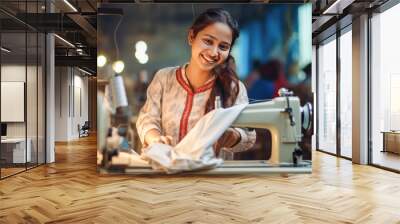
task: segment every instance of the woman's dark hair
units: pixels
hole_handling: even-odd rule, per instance
[[[216,96],[220,96],[222,105],[224,107],[228,107],[233,106],[235,102],[239,91],[239,80],[235,70],[234,58],[230,55],[230,51],[228,56],[224,63],[215,67],[212,72],[216,77],[215,84],[212,90],[209,98],[207,102],[205,111],[208,112],[214,109]],[[192,32],[194,37],[203,29],[210,25],[218,22],[223,23],[229,26],[232,32],[231,50],[233,46],[235,41],[239,35],[239,29],[237,23],[228,12],[222,9],[218,8],[211,8],[213,9],[208,9],[197,17],[190,29]]]

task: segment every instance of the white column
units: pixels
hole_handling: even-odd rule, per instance
[[[353,75],[352,84],[352,92],[353,96],[352,107],[352,159],[354,163],[361,164],[368,164],[368,60],[367,62],[368,54],[368,15],[362,15],[354,19],[353,18],[352,29],[352,71]]]
[[[50,33],[46,35],[46,97],[46,163],[50,163],[55,162],[55,147],[54,143],[55,127],[55,49],[54,34]],[[47,12],[54,12],[54,7],[51,1],[47,1],[46,7],[48,8]]]

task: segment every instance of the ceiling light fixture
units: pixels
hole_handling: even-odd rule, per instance
[[[1,47],[1,49],[0,47],[1,51],[3,51],[7,53],[10,53],[12,51],[4,47]]]
[[[64,0],[65,4],[67,4],[73,11],[78,12],[78,10],[69,2],[67,1],[69,0]]]
[[[75,48],[75,45],[74,45],[70,42],[60,36],[56,34],[53,35],[68,45],[74,48]]]

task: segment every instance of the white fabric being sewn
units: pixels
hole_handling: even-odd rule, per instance
[[[223,160],[215,156],[213,148],[213,145],[231,125],[235,120],[243,109],[248,105],[246,104],[240,104],[226,109],[221,108],[211,111],[201,118],[182,140],[174,147],[164,144],[156,143],[143,150],[142,158],[149,161],[149,163],[154,170],[163,171],[167,173],[175,173],[183,171],[187,171],[213,168],[222,164]]]

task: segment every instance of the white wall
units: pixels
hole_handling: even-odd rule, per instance
[[[24,66],[20,65],[2,65],[1,68],[1,81],[20,81],[25,82],[25,73],[26,73],[25,69],[26,69],[24,64]],[[25,137],[25,123],[23,122],[10,122],[12,123],[7,123],[7,137]],[[8,108],[1,108],[1,110],[5,110]],[[28,70],[31,69],[28,66]]]
[[[25,138],[25,134],[30,141],[31,154],[34,162],[36,162],[36,158],[39,158],[39,163],[44,163],[44,132],[45,134],[44,127],[45,124],[43,111],[44,107],[44,89],[42,67],[30,66],[25,67],[25,64],[22,65],[18,64],[5,64],[1,66],[1,81],[22,82],[26,83],[26,107],[22,108],[22,110],[26,110],[27,119],[23,122],[7,122],[7,137],[12,138]],[[1,108],[1,110],[10,110],[10,108]],[[40,155],[37,157],[37,152]],[[27,82],[25,79],[27,76]],[[1,97],[7,97],[6,95]],[[9,112],[13,111],[6,111]]]
[[[74,68],[68,67],[56,67],[56,80],[55,87],[56,85],[55,98],[55,114],[56,126],[55,141],[67,141],[79,138],[78,128],[78,124],[83,125],[88,119],[88,78],[83,76],[83,73]]]
[[[68,110],[69,106],[68,102],[69,98],[68,94],[69,90],[69,76],[67,75],[69,70],[67,67],[56,67],[55,70],[55,128],[55,141],[68,141],[68,130],[69,126],[68,123],[69,112]]]
[[[78,124],[83,125],[85,121],[88,121],[88,79],[89,78],[80,76],[82,73],[79,73],[80,75],[76,75],[76,71],[75,69],[74,82],[74,90],[75,88],[74,94],[75,104],[74,108],[75,112],[72,127],[74,127],[72,130],[73,136],[78,136],[78,129],[76,128]]]
[[[26,73],[26,69],[25,65],[1,65],[1,81],[13,81],[26,82],[25,77]],[[25,137],[25,122],[7,122],[7,137]],[[33,98],[37,99],[36,98],[36,89],[28,88],[27,99],[27,103],[34,102]],[[37,119],[36,114],[32,114],[28,113],[27,118],[29,122]],[[36,67],[28,66],[27,69],[28,74],[36,73]],[[36,86],[36,80],[34,83],[29,83]],[[1,110],[7,110],[7,108],[1,108]],[[32,126],[33,125],[28,125],[28,128]],[[28,132],[29,134],[29,129]]]

